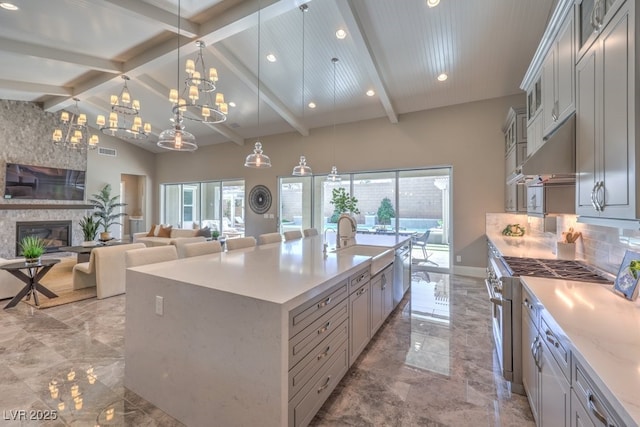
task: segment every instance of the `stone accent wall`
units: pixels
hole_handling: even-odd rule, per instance
[[[51,136],[57,124],[58,114],[46,113],[37,103],[7,100],[0,100],[0,171],[0,190],[4,195],[5,183],[5,170],[7,162],[87,171],[87,154],[77,152],[54,146],[51,141]],[[72,220],[72,237],[74,244],[79,244],[83,240],[78,221],[88,212],[83,209],[19,209],[11,210],[3,209],[3,204],[37,205],[48,204],[81,204],[82,202],[16,199],[12,200],[0,199],[0,258],[12,258],[16,256],[15,252],[16,222],[23,221]]]

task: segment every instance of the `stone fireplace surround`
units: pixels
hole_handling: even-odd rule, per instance
[[[27,208],[19,209],[5,209],[0,203],[0,258],[10,259],[17,257],[16,250],[17,222],[42,221],[71,221],[71,232],[72,240],[71,245],[80,245],[83,239],[83,234],[79,224],[80,219],[93,210],[85,205],[77,205],[69,209],[64,208],[48,209],[37,208],[37,205],[31,205]]]

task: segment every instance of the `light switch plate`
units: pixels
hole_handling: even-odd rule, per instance
[[[155,305],[155,313],[160,316],[164,315],[163,314],[163,297],[161,296],[156,296]]]

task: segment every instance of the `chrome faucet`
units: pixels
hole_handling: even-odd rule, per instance
[[[326,228],[324,232],[324,242],[327,243],[327,232],[330,231],[334,232],[336,235],[336,240],[337,242],[336,249],[339,248],[339,243],[338,234],[336,230],[330,228]]]

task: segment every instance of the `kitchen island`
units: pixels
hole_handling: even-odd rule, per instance
[[[143,397],[187,425],[250,425],[273,426],[303,425],[308,422],[349,368],[349,335],[354,297],[368,298],[371,256],[354,255],[353,251],[324,252],[322,235],[289,242],[127,269],[126,329],[125,336],[125,386]],[[366,244],[392,250],[406,242],[406,238],[380,236],[375,240],[367,239]]]

